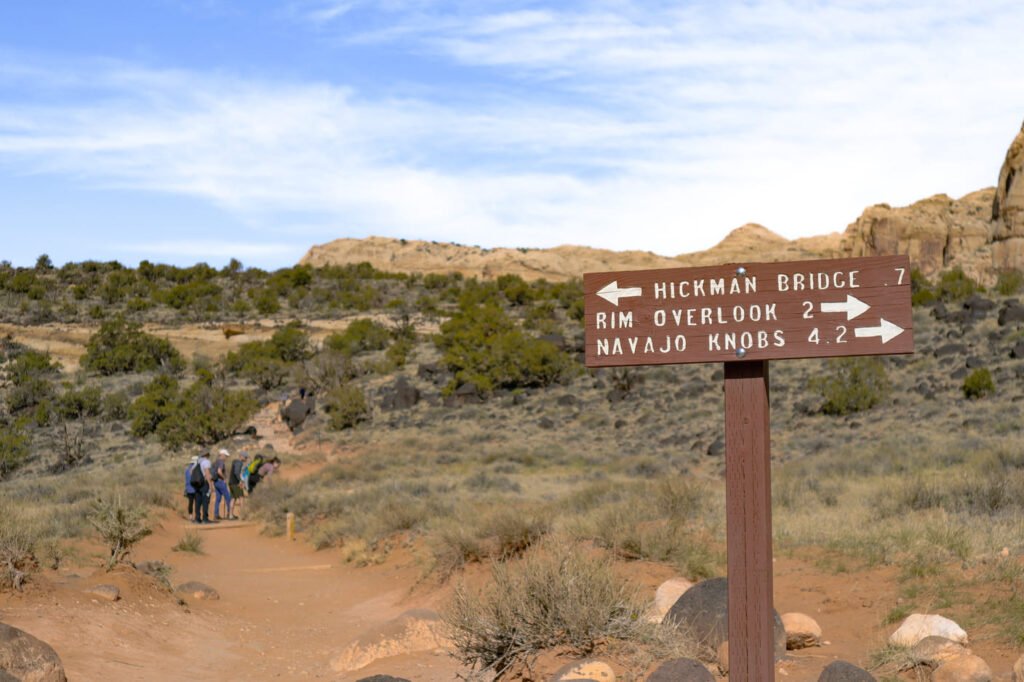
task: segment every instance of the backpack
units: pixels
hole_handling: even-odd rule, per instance
[[[201,463],[198,462],[192,466],[190,473],[190,485],[197,490],[205,485],[205,477],[203,474]]]
[[[249,464],[248,468],[250,475],[254,474],[258,474],[259,469],[264,463],[264,459],[262,455],[256,455],[253,460],[253,462]]]

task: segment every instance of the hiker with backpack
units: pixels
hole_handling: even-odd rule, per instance
[[[248,474],[248,488],[251,493],[261,480],[261,474],[258,472],[265,462],[264,456],[261,454],[256,454],[247,468]]]
[[[192,518],[194,511],[194,507],[196,499],[196,491],[191,482],[191,475],[193,467],[198,463],[198,456],[192,456],[190,462],[186,466],[184,470],[184,475],[185,479],[184,486],[184,495],[188,500],[188,505],[186,518]]]
[[[247,492],[248,466],[248,452],[242,451],[237,459],[231,462],[228,484],[233,506],[233,519],[239,518]]]
[[[211,467],[207,452],[200,452],[198,463],[191,468],[190,482],[196,493],[194,523],[211,523],[209,516],[210,499],[213,483],[210,471]]]

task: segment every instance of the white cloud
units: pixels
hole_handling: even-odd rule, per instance
[[[224,260],[229,258],[252,259],[263,261],[270,259],[275,260],[283,256],[296,261],[306,251],[305,247],[281,243],[267,243],[255,244],[247,242],[236,242],[220,240],[164,240],[161,241],[115,244],[110,247],[113,251],[137,254],[150,254],[154,257],[181,256],[192,259]]]
[[[1024,110],[1024,73],[1013,67],[1024,6],[1014,3],[797,3],[777,1],[646,5],[609,0],[555,10],[501,3],[465,4],[392,2],[374,32],[343,33],[349,42],[380,41],[399,51],[426,53],[499,84],[483,94],[461,91],[458,84],[419,83],[415,96],[370,96],[344,84],[279,82],[179,71],[157,71],[106,62],[43,69],[52,86],[93,92],[74,105],[0,103],[0,166],[15,172],[60,172],[99,186],[170,192],[208,200],[240,217],[258,233],[299,233],[312,239],[382,234],[493,245],[534,246],[574,243],[675,253],[708,247],[739,224],[756,220],[789,237],[841,230],[867,205],[882,201],[900,205],[942,191],[956,196],[992,183]],[[321,29],[349,26],[352,14],[371,5],[354,2],[302,3],[306,17]],[[16,64],[0,69],[0,85],[33,70]]]

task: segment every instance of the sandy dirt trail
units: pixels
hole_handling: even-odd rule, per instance
[[[136,560],[162,560],[173,567],[172,584],[195,580],[213,586],[220,594],[219,601],[188,600],[187,608],[178,605],[172,595],[155,588],[150,580],[127,569],[110,572],[51,574],[52,580],[23,597],[13,596],[0,601],[0,620],[24,629],[52,645],[62,657],[70,680],[179,680],[195,676],[212,680],[319,679],[354,680],[380,671],[420,680],[454,680],[460,667],[444,652],[425,652],[384,660],[348,674],[334,671],[329,663],[349,644],[412,608],[436,608],[438,596],[411,591],[421,571],[412,559],[361,569],[339,563],[337,553],[316,552],[305,542],[262,536],[257,525],[230,521],[202,527],[204,556],[171,551],[172,547],[193,524],[168,515],[158,530],[143,542],[136,553]],[[114,603],[98,600],[83,592],[88,586],[105,583],[119,585],[124,599]]]

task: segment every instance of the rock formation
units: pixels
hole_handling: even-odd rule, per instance
[[[568,245],[548,249],[504,248],[486,249],[476,246],[376,237],[361,239],[341,239],[312,247],[300,262],[317,266],[368,263],[383,271],[429,274],[457,273],[488,279],[504,274],[517,274],[528,280],[543,278],[558,282],[589,272],[707,265],[746,261],[777,261],[908,253],[914,266],[929,277],[956,266],[985,285],[993,284],[1000,270],[1010,268],[1024,269],[1024,127],[1011,144],[998,176],[998,186],[973,192],[955,200],[942,193],[901,208],[880,204],[868,208],[841,233],[789,241],[760,225],[748,224],[734,230],[719,244],[705,251],[668,257],[642,251],[621,252]]]

